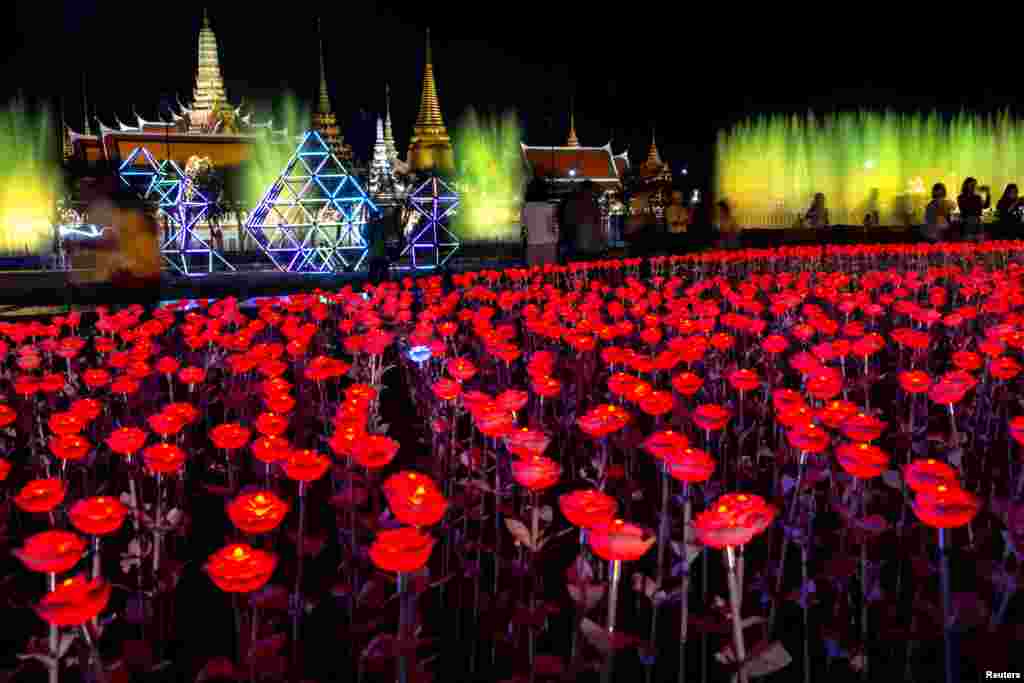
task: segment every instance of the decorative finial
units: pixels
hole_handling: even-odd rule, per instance
[[[83,104],[84,132],[85,135],[91,135],[91,129],[89,111],[87,96],[87,79],[86,72],[83,70],[82,77],[82,94]]]
[[[426,32],[426,64],[432,65],[432,55],[430,35],[430,29],[431,28],[427,27]]]
[[[572,147],[578,147],[579,143],[575,129],[574,116],[574,98],[570,97],[570,128],[569,137],[567,142],[567,146]]]
[[[204,5],[204,9],[203,22],[204,28],[210,28],[210,25],[208,13],[208,8]]]

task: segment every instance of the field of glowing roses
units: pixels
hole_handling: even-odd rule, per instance
[[[2,597],[6,648],[0,667],[24,680],[90,680],[613,681],[975,680],[988,671],[1016,671],[1012,647],[1024,634],[1024,611],[1018,595],[1024,557],[1024,377],[1024,243],[981,245],[820,247],[719,253],[434,277],[240,303],[232,299],[78,312],[41,320],[0,323],[0,463],[5,553]]]

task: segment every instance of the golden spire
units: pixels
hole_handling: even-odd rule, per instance
[[[426,46],[426,60],[423,81],[423,87],[420,107],[409,146],[408,162],[412,171],[440,171],[449,172],[454,170],[454,160],[451,142],[442,118],[437,96],[433,70],[430,36],[428,28]]]
[[[319,17],[317,20],[319,43],[320,73],[319,96],[319,113],[324,114],[331,113],[331,108],[326,79],[323,45]]]
[[[444,127],[437,96],[435,80],[433,70],[430,37],[430,31],[428,27],[426,35],[426,59],[420,108],[416,123],[416,127]]]
[[[574,106],[571,100],[570,107],[570,128],[569,137],[567,143],[567,147],[579,147],[579,142],[576,134],[574,120]]]
[[[647,158],[647,165],[659,167],[663,165],[656,145],[656,130],[652,125],[652,139]]]

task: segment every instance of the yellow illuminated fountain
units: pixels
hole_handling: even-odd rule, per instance
[[[950,116],[860,111],[816,116],[761,116],[719,133],[716,152],[716,198],[728,200],[740,224],[751,227],[790,227],[809,206],[815,192],[824,192],[832,224],[862,224],[867,211],[875,207],[883,224],[919,223],[933,183],[945,183],[949,197],[955,199],[964,178],[973,175],[981,185],[989,185],[996,200],[1007,183],[1024,181],[1024,121],[1004,113],[986,116],[964,113]]]
[[[51,248],[54,237],[53,228],[60,178],[55,136],[49,113],[46,109],[34,114],[28,112],[23,101],[13,100],[0,114],[0,255],[15,256],[44,253]]]
[[[456,144],[457,177],[460,202],[454,225],[456,234],[465,241],[519,242],[520,237],[520,214],[524,178],[519,126],[516,114],[509,112],[500,117],[486,118],[480,117],[470,108],[458,126]]]

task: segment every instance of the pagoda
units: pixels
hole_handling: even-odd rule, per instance
[[[198,127],[205,125],[215,111],[227,102],[223,79],[220,70],[217,40],[210,24],[208,13],[204,8],[203,25],[199,33],[198,42],[198,65],[192,103],[188,113],[192,125]]]
[[[393,133],[390,111],[390,88],[386,84],[386,116],[384,122],[384,127],[383,138],[386,148],[388,158],[394,163],[398,160],[398,153]]]
[[[552,183],[556,192],[570,191],[581,182],[589,180],[595,184],[601,192],[613,192],[621,190],[624,173],[628,167],[628,156],[624,153],[614,156],[610,141],[602,147],[581,146],[575,130],[574,111],[570,107],[569,132],[566,144],[562,146],[530,146],[523,143],[521,147],[524,161],[532,177],[542,177]]]
[[[395,199],[392,160],[390,156],[385,137],[385,131],[383,119],[378,116],[377,122],[376,137],[369,174],[368,190],[372,199],[380,205],[386,205],[392,203]]]
[[[443,173],[454,173],[454,159],[451,141],[443,121],[437,95],[433,70],[429,28],[426,39],[426,59],[420,108],[409,145],[407,162],[412,172],[424,172],[435,171]]]
[[[345,144],[335,115],[332,110],[327,86],[322,38],[321,36],[319,45],[320,53],[320,76],[318,105],[317,109],[312,115],[312,128],[317,131],[336,157],[347,164],[352,162],[353,154],[351,146]]]
[[[672,176],[670,166],[662,161],[656,143],[656,133],[652,129],[652,138],[647,158],[641,165],[639,169],[640,176],[643,182],[650,184],[663,183],[672,183]]]

